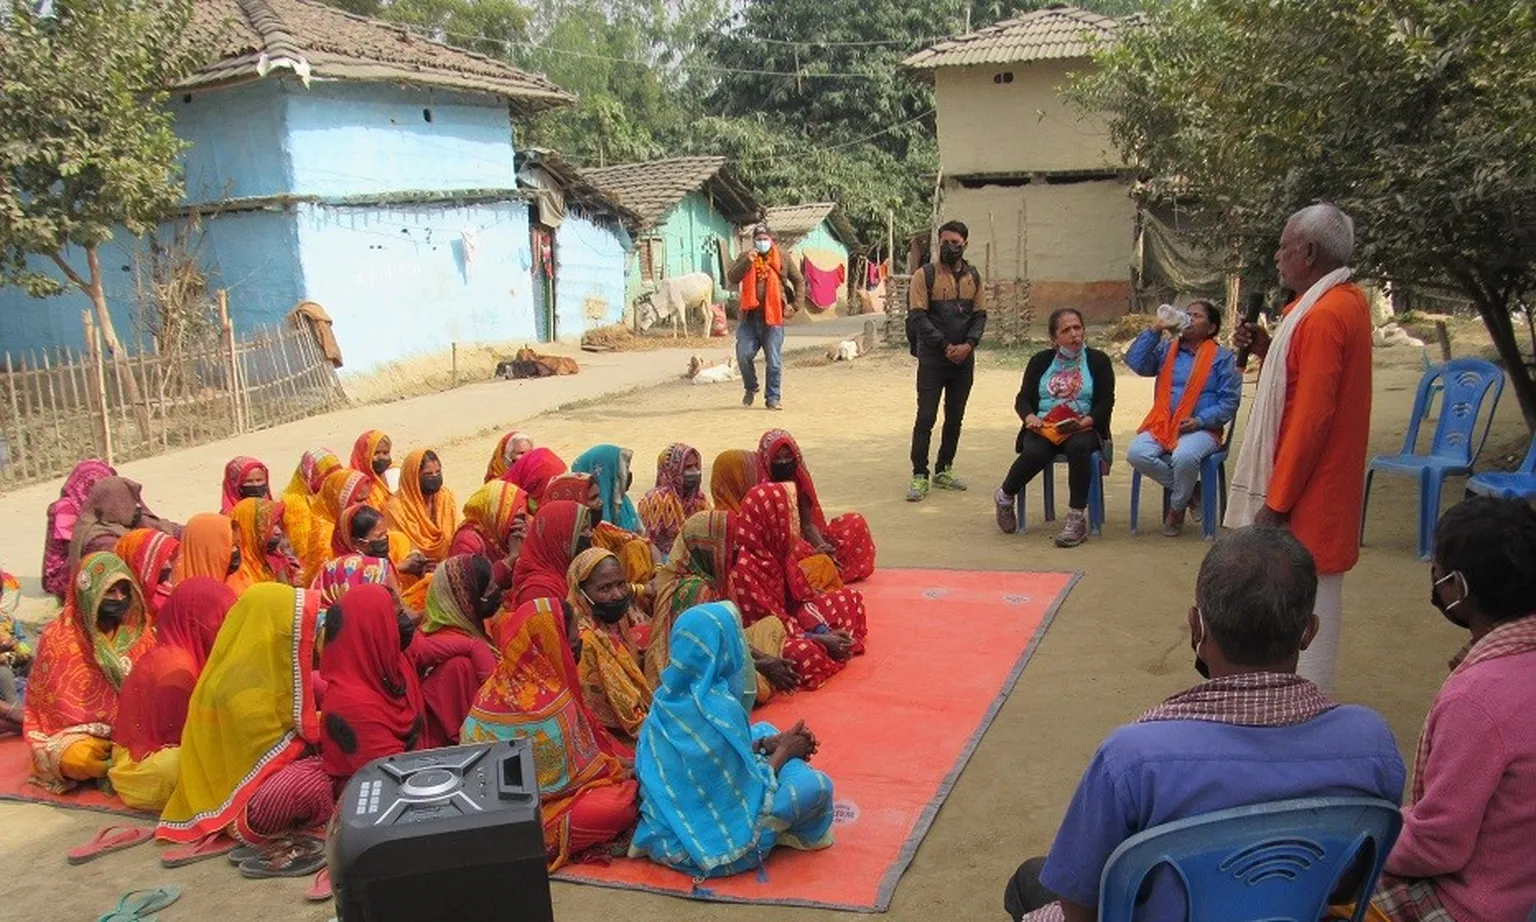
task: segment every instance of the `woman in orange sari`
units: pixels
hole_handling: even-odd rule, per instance
[[[322,491],[326,513],[329,517],[328,558],[357,552],[387,558],[394,567],[403,588],[414,588],[429,568],[425,556],[413,550],[409,538],[399,531],[385,528],[384,535],[387,543],[386,554],[374,554],[356,545],[357,540],[368,535],[350,535],[344,530],[338,533],[337,524],[345,511],[355,506],[367,506],[382,515],[382,507],[373,506],[366,498],[373,492],[371,484],[365,476],[355,471],[347,470],[338,472],[328,477]],[[426,586],[413,594],[413,610],[420,611],[424,601]]]
[[[330,535],[321,492],[327,477],[342,468],[339,458],[330,450],[322,448],[306,451],[282,495],[284,507],[284,525],[290,544],[301,564],[301,582],[307,586],[329,557]]]
[[[179,540],[155,529],[142,528],[133,530],[117,541],[114,551],[132,570],[144,595],[152,618],[161,610],[172,591],[174,566],[180,547]]]
[[[567,470],[565,462],[549,448],[534,448],[521,455],[516,462],[510,465],[502,479],[519,487],[528,495],[530,511],[536,513],[538,506],[546,500],[545,492],[550,482]]]
[[[579,649],[577,664],[581,690],[587,707],[603,727],[632,741],[649,711],[652,693],[641,667],[646,631],[632,607],[634,596],[625,580],[623,569],[615,554],[595,546],[576,556],[567,572],[568,601],[571,606]]]
[[[226,583],[238,595],[252,584],[249,575],[240,572],[243,562],[238,546],[235,523],[228,517],[220,514],[202,513],[192,517],[184,528],[181,548],[173,569],[172,584],[177,584],[196,576],[208,577]]]
[[[284,529],[284,503],[257,499],[245,499],[236,504],[231,517],[236,527],[241,564],[237,576],[249,585],[261,582],[278,582],[288,585],[302,584],[302,569],[288,542]]]
[[[702,489],[702,459],[697,450],[683,443],[673,443],[659,455],[655,488],[647,492],[638,505],[638,511],[652,545],[663,552],[670,549],[688,518],[709,508],[709,500]]]
[[[756,453],[742,449],[723,451],[716,457],[711,467],[710,490],[715,507],[724,511],[739,512],[741,501],[747,490],[758,483]]]
[[[383,510],[392,492],[385,477],[393,465],[392,454],[392,442],[389,436],[380,430],[372,429],[361,434],[355,442],[350,459],[350,468],[364,475],[368,482],[369,492],[366,502]]]
[[[134,666],[154,646],[154,636],[147,605],[129,567],[113,553],[99,552],[86,555],[71,582],[64,610],[41,634],[28,680],[24,709],[24,732],[32,751],[32,783],[59,794],[81,783],[105,778],[110,764],[111,739],[118,714],[120,689]]]
[[[841,582],[850,583],[866,579],[874,573],[876,557],[875,546],[866,519],[858,513],[847,513],[829,521],[825,517],[811,476],[797,442],[787,431],[777,429],[766,432],[761,439],[757,455],[758,483],[771,482],[792,483],[797,489],[800,525],[799,557],[805,558],[820,554],[831,555]],[[832,574],[811,574],[814,581],[826,584]]]
[[[498,442],[488,464],[484,479],[486,483],[502,479],[513,464],[534,447],[532,438],[517,429],[505,434]]]
[[[461,740],[466,743],[528,738],[532,740],[549,870],[553,871],[620,837],[635,824],[638,814],[638,786],[617,745],[587,709],[578,690],[578,673],[568,640],[568,629],[558,599],[536,598],[499,620],[495,637],[503,657],[493,676],[480,690],[462,727]]]
[[[399,492],[391,497],[383,510],[391,528],[403,533],[410,540],[412,547],[421,552],[431,564],[436,565],[447,558],[458,523],[458,505],[453,493],[445,486],[441,461],[435,451],[418,449],[408,454],[402,466]]]

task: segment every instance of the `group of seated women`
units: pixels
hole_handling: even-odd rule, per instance
[[[787,432],[765,433],[756,451],[728,451],[716,459],[707,491],[700,452],[678,443],[660,452],[655,485],[637,505],[630,500],[632,451],[600,444],[566,463],[518,431],[498,442],[483,482],[460,508],[435,451],[413,450],[395,474],[391,439],[377,430],[360,436],[347,464],[324,449],[305,453],[279,499],[264,462],[243,456],[227,464],[218,509],[177,526],[147,512],[138,486],[96,461],[81,464],[50,511],[49,553],[61,555],[63,612],[40,636],[20,714],[37,783],[59,792],[99,781],[133,807],[159,812],[158,837],[202,857],[243,844],[241,872],[255,877],[305,874],[324,864],[318,841],[347,779],[373,759],[417,749],[522,737],[533,738],[550,867],[619,847],[697,876],[728,875],[758,864],[775,844],[814,849],[831,843],[831,781],[807,765],[819,742],[801,723],[785,731],[749,721],[751,708],[779,692],[821,687],[865,649],[864,597],[849,585],[872,575],[875,551],[866,522],[855,513],[827,519],[798,445]]]

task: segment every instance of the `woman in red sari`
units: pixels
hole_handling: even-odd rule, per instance
[[[774,617],[781,621],[788,635],[781,655],[795,665],[801,689],[816,689],[843,668],[851,657],[863,652],[867,630],[863,597],[855,590],[843,588],[828,592],[818,591],[807,577],[797,553],[799,517],[794,485],[787,483],[762,483],[747,492],[736,522],[737,560],[728,580],[728,593],[741,611],[743,623],[749,628],[763,618]]]
[[[237,456],[227,463],[224,472],[220,512],[228,516],[241,500],[247,498],[271,500],[270,474],[266,465],[257,459],[245,456]]]
[[[180,540],[152,528],[133,529],[117,541],[114,551],[133,571],[148,604],[151,616],[155,616],[162,609],[171,593],[173,585],[172,575],[175,561],[179,552]]]
[[[156,618],[156,644],[135,666],[121,687],[118,717],[113,729],[113,759],[108,775],[116,791],[128,806],[158,813],[168,801],[177,781],[180,744],[190,699],[226,615],[237,599],[234,592],[223,582],[204,577],[193,577],[176,587]]]
[[[490,561],[493,571],[493,581],[504,591],[512,585],[513,567],[531,518],[526,493],[513,484],[496,480],[487,483],[470,497],[463,507],[464,521],[455,534],[450,549],[450,556],[471,555],[481,556]]]
[[[459,744],[459,730],[476,692],[495,670],[497,655],[486,633],[485,621],[499,611],[503,592],[493,584],[491,563],[485,557],[465,555],[448,558],[436,571],[426,597],[424,613],[408,654],[420,677],[426,708],[424,747],[435,748]]]
[[[786,430],[770,430],[762,436],[757,455],[758,483],[777,482],[794,484],[798,492],[798,513],[801,536],[801,557],[819,553],[831,554],[842,581],[850,583],[867,579],[875,571],[876,551],[866,518],[856,513],[847,513],[828,521],[823,512],[813,481],[798,444]]]
[[[515,609],[534,599],[545,598],[564,600],[568,593],[567,572],[576,556],[592,544],[589,513],[586,507],[570,501],[553,501],[545,503],[534,517],[516,565],[513,584],[515,597],[510,604]]]
[[[492,678],[480,689],[462,729],[461,740],[466,743],[532,738],[548,865],[551,872],[623,836],[638,819],[638,785],[613,738],[602,729],[584,704],[569,640],[569,630],[558,598],[538,598],[524,604],[499,621],[495,635],[503,656]]]
[[[541,447],[531,449],[519,457],[517,461],[508,468],[502,479],[521,488],[528,495],[530,511],[536,513],[539,505],[545,501],[545,492],[550,482],[568,469],[566,463],[550,449]]]

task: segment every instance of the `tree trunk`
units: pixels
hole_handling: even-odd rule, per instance
[[[1492,299],[1478,297],[1475,302],[1499,356],[1510,379],[1525,422],[1529,430],[1536,432],[1536,382],[1533,378],[1531,368],[1526,365],[1515,334],[1508,303],[1494,303]]]
[[[85,247],[90,277],[83,277],[58,253],[48,254],[67,278],[85,293],[92,302],[105,347],[104,361],[108,356],[114,360],[125,357],[105,300],[98,248],[94,245]],[[149,413],[136,379],[131,372],[121,378],[125,398],[131,405],[141,437],[147,443],[151,438]]]

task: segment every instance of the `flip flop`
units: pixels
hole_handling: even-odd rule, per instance
[[[293,842],[282,848],[242,862],[238,867],[242,876],[253,879],[301,877],[315,874],[327,865],[323,844],[312,839],[305,842]]]
[[[82,864],[107,854],[138,845],[153,838],[153,829],[147,827],[116,824],[103,827],[86,844],[70,849],[66,854],[68,863],[72,865]]]
[[[169,849],[161,853],[161,865],[167,869],[182,867],[231,852],[240,843],[221,832],[208,835],[193,844]]]
[[[131,891],[123,895],[119,900],[116,908],[100,916],[97,922],[152,922],[153,914],[175,903],[181,894],[181,888],[175,884],[156,888]]]
[[[321,869],[317,874],[312,883],[305,893],[305,899],[312,902],[322,902],[331,899],[333,894],[330,877],[328,869]]]
[[[261,857],[262,851],[259,847],[247,844],[240,844],[227,853],[227,858],[230,864],[237,866],[248,860]]]

